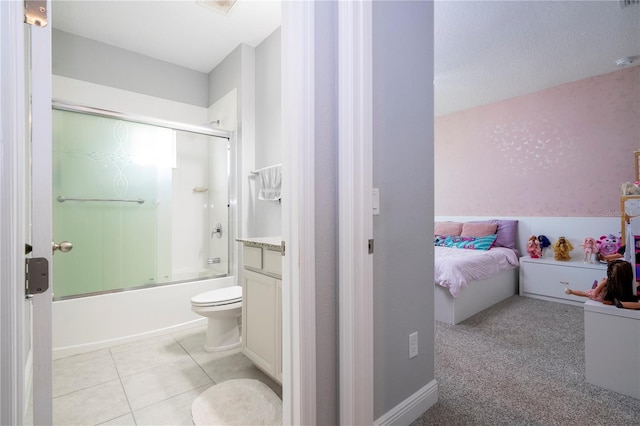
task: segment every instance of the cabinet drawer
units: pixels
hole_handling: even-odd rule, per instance
[[[586,291],[592,287],[594,280],[600,280],[606,276],[606,271],[598,269],[579,267],[557,265],[541,264],[536,264],[532,262],[523,262],[521,265],[524,280],[523,289],[525,293],[533,294],[575,301],[587,300],[581,297],[568,295],[563,292],[568,287],[574,289]]]
[[[243,262],[244,266],[257,269],[262,269],[262,248],[258,247],[246,246],[246,244],[243,248]]]
[[[263,263],[264,271],[268,273],[274,274],[280,276],[282,275],[282,257],[280,252],[274,250],[264,249],[263,256]]]

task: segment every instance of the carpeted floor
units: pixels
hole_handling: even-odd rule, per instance
[[[632,398],[585,383],[584,344],[584,320],[582,307],[562,304],[518,296],[514,296],[454,326],[436,322],[436,377],[438,384],[439,401],[411,425],[640,425],[640,401]]]

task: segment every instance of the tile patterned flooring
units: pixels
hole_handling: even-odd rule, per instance
[[[206,327],[198,327],[166,335],[142,340],[88,353],[76,355],[54,361],[53,376],[53,397],[54,425],[192,425],[191,414],[191,404],[196,397],[213,385],[233,378],[253,378],[264,382],[281,398],[281,386],[255,367],[238,349],[207,354],[203,349]]]

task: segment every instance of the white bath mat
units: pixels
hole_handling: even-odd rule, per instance
[[[265,384],[255,379],[237,379],[226,381],[211,387],[196,398],[192,405],[192,416],[195,426],[216,425],[282,425],[282,400]]]

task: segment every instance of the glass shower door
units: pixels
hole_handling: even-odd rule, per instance
[[[73,242],[74,250],[53,258],[55,300],[158,285],[224,276],[229,273],[229,247],[233,235],[229,225],[229,141],[223,138],[109,117],[60,109],[53,109],[53,236],[56,241],[63,239]]]
[[[170,247],[159,245],[161,230],[170,228],[171,169],[175,164],[175,131],[157,127],[71,112],[54,110],[53,165],[53,217],[54,240],[63,236],[74,244],[74,250],[65,255],[54,258],[54,271],[58,285],[53,289],[56,299],[73,295],[88,294],[159,282],[157,278],[170,274]]]

